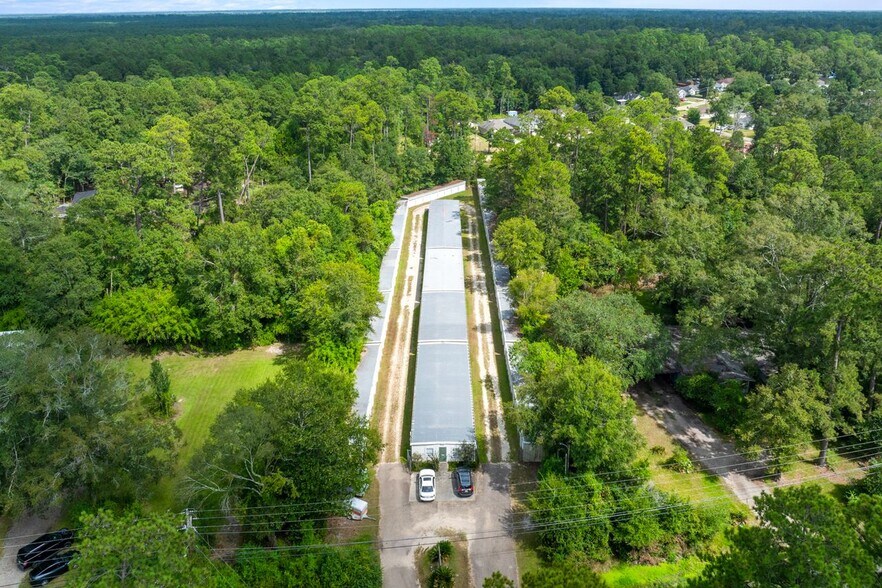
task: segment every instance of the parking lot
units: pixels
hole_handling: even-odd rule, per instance
[[[435,502],[457,501],[464,502],[475,500],[475,495],[468,497],[460,497],[455,494],[455,484],[452,470],[449,470],[446,463],[442,463],[436,473],[436,495]],[[409,502],[419,502],[418,497],[418,487],[417,480],[418,472],[411,473],[411,481],[412,491],[409,495]]]
[[[505,531],[510,511],[509,484],[510,464],[484,464],[474,475],[475,494],[468,498],[460,498],[454,495],[451,474],[444,463],[436,478],[436,500],[432,502],[418,502],[415,474],[410,473],[402,464],[380,464],[377,477],[380,482],[380,536],[384,586],[397,588],[419,586],[414,564],[415,551],[420,547],[434,545],[442,536],[459,533],[465,534],[468,539],[471,585],[478,586],[497,569],[510,578],[517,578],[517,570],[514,540]]]

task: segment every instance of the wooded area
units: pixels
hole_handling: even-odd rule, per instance
[[[697,554],[710,561],[697,585],[871,585],[882,562],[878,542],[882,416],[877,385],[882,352],[882,16],[845,14],[578,11],[375,13],[123,16],[0,19],[0,331],[25,330],[0,340],[1,433],[0,507],[10,514],[85,497],[85,528],[122,526],[115,540],[129,543],[127,513],[169,469],[179,446],[167,376],[159,363],[148,380],[137,381],[120,362],[125,352],[217,352],[283,341],[292,351],[281,376],[254,389],[240,391],[218,418],[177,492],[180,502],[210,509],[209,536],[234,516],[250,542],[230,569],[198,568],[222,584],[265,585],[317,576],[321,585],[379,586],[379,562],[361,542],[352,550],[323,547],[322,519],[337,512],[349,478],[376,461],[377,434],[352,414],[352,374],[378,300],[377,281],[395,202],[403,194],[448,180],[487,177],[488,202],[498,215],[494,247],[514,276],[510,285],[524,337],[515,358],[526,378],[513,414],[520,429],[547,450],[537,488],[527,500],[548,567],[524,578],[524,585],[542,585],[575,568],[594,586],[588,568],[610,560],[656,562]],[[816,449],[820,466],[841,446],[868,474],[832,497],[811,486],[777,492],[758,503],[758,516],[775,527],[742,526],[718,545],[744,514],[685,500],[650,484],[628,388],[665,372],[676,343],[677,391],[768,475],[779,475]],[[476,123],[515,110],[535,131],[497,131],[486,150],[475,148]],[[101,539],[87,533],[82,569],[70,580],[84,584],[103,566]],[[677,82],[699,80],[705,111],[678,112]],[[848,542],[842,551],[813,541],[814,530],[788,525],[802,512],[816,513],[820,531]],[[743,367],[744,377],[725,381],[706,367],[723,352]],[[258,554],[263,545],[316,546],[307,558],[281,551]],[[136,522],[162,538],[175,524],[160,517]],[[193,561],[179,566],[143,574],[192,573]],[[802,560],[779,547],[796,542],[809,553]]]

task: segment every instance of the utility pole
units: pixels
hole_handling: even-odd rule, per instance
[[[196,510],[188,508],[182,513],[185,517],[185,522],[184,526],[181,530],[190,531],[196,531],[193,523],[195,511]]]
[[[565,476],[569,476],[569,457],[570,449],[569,444],[561,442],[558,444],[566,448],[565,461],[565,471],[564,469]]]

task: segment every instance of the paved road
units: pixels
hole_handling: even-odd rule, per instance
[[[517,579],[517,568],[514,539],[504,530],[510,511],[509,485],[510,463],[486,464],[475,474],[476,489],[474,499],[448,498],[445,487],[442,497],[441,484],[451,484],[448,473],[438,472],[439,499],[431,503],[421,503],[413,499],[417,489],[412,476],[401,464],[382,464],[378,466],[378,478],[380,482],[380,536],[384,586],[388,588],[419,587],[414,561],[417,547],[436,544],[443,535],[462,533],[469,539],[468,544],[472,586],[479,586],[497,569],[510,578]]]
[[[740,501],[752,508],[756,497],[764,491],[763,485],[750,479],[743,473],[745,457],[737,454],[735,446],[721,439],[718,433],[703,422],[699,416],[683,402],[681,398],[656,382],[638,385],[630,393],[639,407],[663,427],[675,439],[705,468],[721,477],[722,481]]]

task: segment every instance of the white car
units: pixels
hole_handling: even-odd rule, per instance
[[[434,470],[430,469],[424,469],[419,471],[417,479],[419,500],[427,502],[434,501],[436,496],[435,481],[436,478]]]

